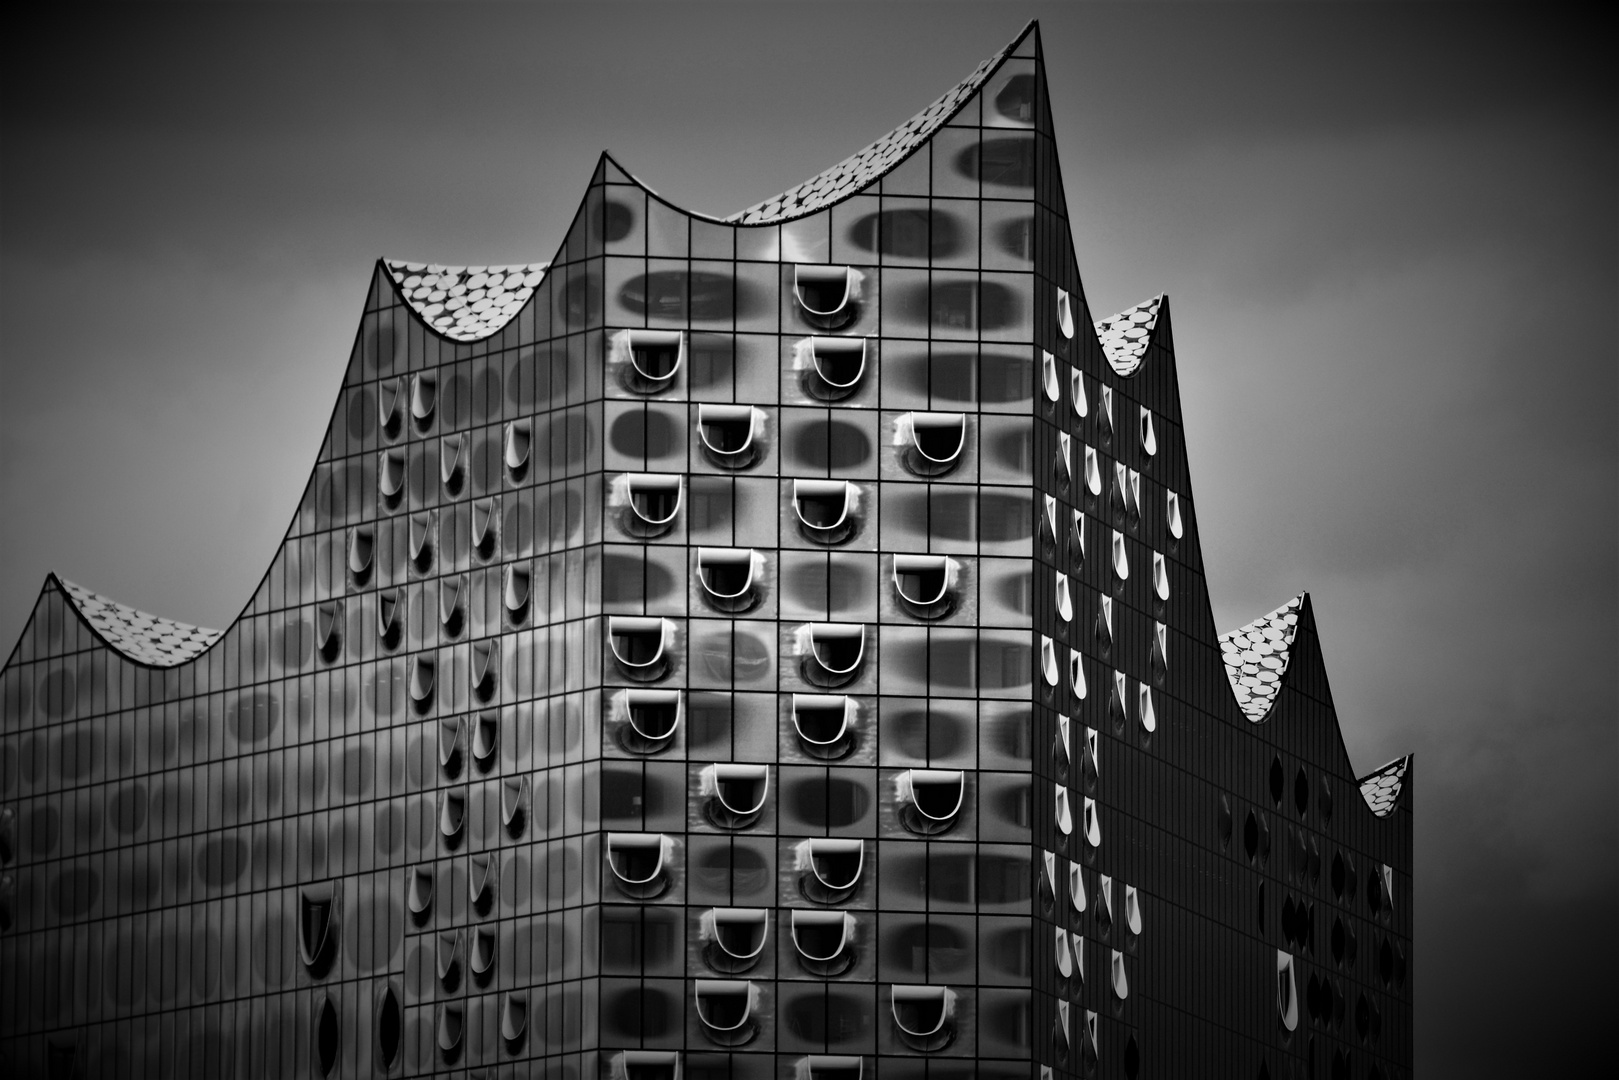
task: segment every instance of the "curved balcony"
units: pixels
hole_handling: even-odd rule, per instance
[[[700,774],[700,793],[706,799],[705,812],[712,823],[724,829],[742,829],[757,822],[768,798],[769,770],[767,765],[729,763],[706,766]]]
[[[652,754],[667,748],[677,732],[682,710],[682,698],[679,691],[669,690],[634,689],[622,691],[621,703],[623,722],[619,730],[619,742],[626,749],[639,754]]]
[[[800,873],[799,888],[805,898],[820,904],[839,904],[850,898],[859,887],[863,871],[865,845],[861,839],[816,838],[803,841],[796,848],[796,868]]]
[[[895,591],[905,609],[916,617],[930,620],[941,618],[950,613],[954,606],[952,591],[958,576],[958,564],[950,557],[939,555],[895,555],[893,565],[892,580]]]
[[[709,605],[718,611],[729,614],[743,613],[753,607],[760,601],[756,586],[765,568],[765,556],[751,548],[699,548],[696,557],[696,579]]]
[[[746,908],[715,908],[705,912],[700,921],[700,937],[705,942],[703,953],[705,961],[713,970],[727,974],[740,974],[753,968],[759,962],[768,940],[769,913],[766,909]]]
[[[791,707],[792,721],[801,746],[807,755],[824,760],[836,760],[845,756],[854,748],[851,727],[857,708],[854,699],[846,695],[817,695],[793,694]]]
[[[896,441],[901,447],[903,464],[914,474],[926,477],[938,477],[951,473],[960,462],[966,443],[966,413],[918,412],[913,411],[900,416],[896,426]]]
[[[965,772],[960,770],[909,769],[899,774],[895,781],[900,823],[908,830],[919,835],[930,836],[945,833],[955,825],[965,799]]]
[[[699,979],[694,982],[694,1008],[706,1039],[717,1045],[731,1047],[744,1045],[752,1040],[758,1031],[758,1023],[753,1014],[759,1002],[760,992],[756,985],[747,980],[719,980]]]
[[[698,437],[709,458],[718,466],[729,469],[742,469],[754,464],[763,453],[762,443],[765,427],[765,413],[757,407],[746,405],[705,404],[698,405]]]
[[[653,393],[668,388],[678,373],[685,355],[685,334],[681,331],[638,329],[624,331],[623,343],[632,387],[644,393]]]
[[[854,965],[856,958],[853,946],[856,924],[854,916],[846,912],[810,910],[794,910],[791,916],[790,930],[792,943],[797,953],[800,965],[806,972],[823,977],[834,977],[842,974]]]
[[[859,490],[852,482],[841,480],[793,480],[792,506],[803,533],[809,539],[827,545],[840,543],[852,533],[859,504]]]
[[[806,625],[800,632],[803,660],[801,665],[803,677],[812,685],[828,688],[836,688],[849,684],[860,677],[865,651],[865,626],[857,623],[820,623]]]
[[[948,1046],[954,1037],[953,1022],[956,994],[947,987],[896,984],[891,987],[891,1013],[899,1039],[913,1049],[924,1053],[935,1052]]]
[[[837,337],[815,336],[800,344],[795,363],[805,370],[806,388],[814,397],[830,402],[851,396],[859,389],[868,361],[869,339],[865,337]]]
[[[668,888],[667,864],[673,851],[673,841],[664,834],[609,833],[605,847],[607,864],[615,885],[621,893],[634,899],[643,900],[655,898]]]
[[[674,630],[672,623],[666,619],[650,617],[612,616],[608,618],[608,635],[610,651],[624,676],[637,682],[651,682],[664,677],[668,671],[667,646],[672,642]]]

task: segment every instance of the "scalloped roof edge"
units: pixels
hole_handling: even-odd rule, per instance
[[[224,635],[225,631],[205,628],[154,615],[111,599],[65,579],[53,571],[47,575],[46,590],[53,584],[59,589],[68,605],[102,643],[127,660],[157,668],[173,667],[192,661],[204,653]]]

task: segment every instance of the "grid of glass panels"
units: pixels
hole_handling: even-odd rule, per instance
[[[0,680],[0,1055],[25,1070],[120,1076],[490,1075],[792,1077],[1120,1076],[1197,1074],[1215,1060],[1252,1075],[1400,1076],[1410,1063],[1410,814],[1366,815],[1341,750],[1306,602],[1271,723],[1253,727],[1235,709],[1207,611],[1164,305],[1139,373],[1121,378],[1098,347],[1073,262],[1037,44],[1030,32],[959,114],[878,183],[824,212],[765,228],[717,225],[669,208],[604,160],[558,258],[522,314],[485,342],[454,344],[426,330],[379,267],[327,441],[293,526],[253,602],[215,648],[169,670],[130,664],[91,636],[51,585]]]

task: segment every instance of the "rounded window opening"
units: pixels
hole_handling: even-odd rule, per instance
[[[629,513],[624,518],[625,531],[638,538],[649,539],[664,535],[672,529],[682,503],[683,486],[680,475],[650,474],[628,474],[615,484],[615,489],[622,485],[622,501]]]
[[[869,339],[862,337],[851,338],[833,337],[811,337],[803,348],[808,354],[809,363],[804,373],[803,385],[810,395],[821,400],[836,401],[852,395],[859,387],[867,364]]]
[[[680,331],[640,330],[627,330],[625,334],[625,346],[629,368],[627,374],[632,385],[643,392],[655,392],[668,387],[680,369],[685,353],[684,333]]]
[[[758,822],[768,796],[769,774],[767,765],[728,763],[707,766],[701,773],[701,793],[706,798],[705,812],[710,821],[721,829],[741,829]]]
[[[761,455],[765,421],[765,412],[753,406],[700,404],[698,418],[698,434],[706,454],[715,465],[730,469],[745,468],[755,463]]]
[[[768,912],[763,909],[715,908],[703,914],[700,925],[700,936],[705,943],[703,951],[705,961],[713,970],[728,974],[740,974],[756,966],[764,950],[768,936]]]
[[[803,676],[811,685],[834,688],[853,682],[859,677],[864,657],[865,633],[863,624],[822,623],[809,626],[804,632],[808,647],[801,666]]]
[[[638,754],[651,754],[667,748],[676,734],[682,709],[682,699],[679,691],[646,690],[625,690],[620,700],[624,718],[618,730],[618,741],[625,749]]]
[[[796,910],[791,914],[790,933],[800,966],[811,974],[823,977],[834,977],[847,971],[857,959],[853,944],[856,924],[854,916],[846,912],[811,910]]]
[[[891,986],[891,1012],[898,1036],[908,1047],[920,1052],[935,1052],[948,1046],[954,1037],[952,1021],[955,1003],[955,993],[946,987],[897,985]]]
[[[937,619],[948,615],[954,606],[952,592],[957,576],[957,563],[946,556],[910,555],[895,555],[892,578],[895,591],[907,612],[922,619]]]
[[[895,437],[902,447],[902,462],[908,470],[919,476],[935,477],[949,474],[959,464],[966,442],[966,417],[964,413],[914,412],[903,414],[898,420]]]
[[[818,543],[830,545],[843,542],[853,533],[859,501],[858,489],[852,482],[839,480],[795,480],[793,486],[792,505],[802,533],[807,538]]]
[[[728,614],[742,613],[757,605],[759,597],[756,585],[764,569],[765,557],[753,549],[699,548],[697,556],[697,580],[710,607]]]
[[[758,1023],[753,1014],[759,1002],[760,991],[752,982],[743,980],[705,980],[696,980],[694,994],[695,1010],[706,1038],[714,1044],[724,1046],[741,1046],[752,1040],[757,1033]]]
[[[622,674],[636,681],[655,681],[668,673],[666,648],[673,636],[673,625],[667,619],[638,617],[614,616],[608,619],[609,646]]]
[[[796,848],[796,867],[800,874],[799,885],[801,894],[810,901],[827,905],[841,903],[853,895],[859,885],[863,871],[864,843],[857,839],[819,838],[804,841]]]
[[[827,328],[835,328],[845,324],[858,315],[862,276],[858,270],[845,266],[817,266],[799,265],[794,267],[794,295],[802,311],[813,324]]]
[[[852,725],[857,708],[854,699],[845,695],[815,695],[793,694],[791,709],[792,722],[802,748],[809,756],[825,760],[836,760],[846,756],[853,750]]]
[[[673,841],[663,834],[642,834],[610,833],[606,845],[606,861],[615,885],[621,893],[634,899],[653,899],[668,888],[667,863],[672,853]]]
[[[953,827],[962,808],[965,794],[965,773],[960,770],[936,770],[910,769],[901,773],[896,780],[896,795],[900,820],[906,829],[919,835],[939,835]]]

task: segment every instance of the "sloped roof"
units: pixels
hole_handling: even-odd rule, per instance
[[[1358,780],[1360,791],[1367,805],[1376,816],[1383,817],[1392,811],[1399,797],[1411,759],[1409,755],[1396,759]]]
[[[471,342],[481,340],[499,331],[520,311],[544,276],[549,264],[542,263],[507,266],[452,267],[384,259],[384,265],[407,302],[427,324],[452,341]]]
[[[155,667],[172,667],[198,657],[218,640],[223,631],[197,627],[150,614],[112,600],[76,584],[57,578],[65,595],[84,620],[114,649],[129,659]]]
[[[1256,723],[1265,719],[1273,706],[1288,664],[1304,595],[1300,594],[1272,612],[1220,637],[1222,656],[1234,694],[1241,709],[1249,720]]]
[[[1094,323],[1105,356],[1115,372],[1123,377],[1132,374],[1140,365],[1153,330],[1163,298],[1162,294]]]

